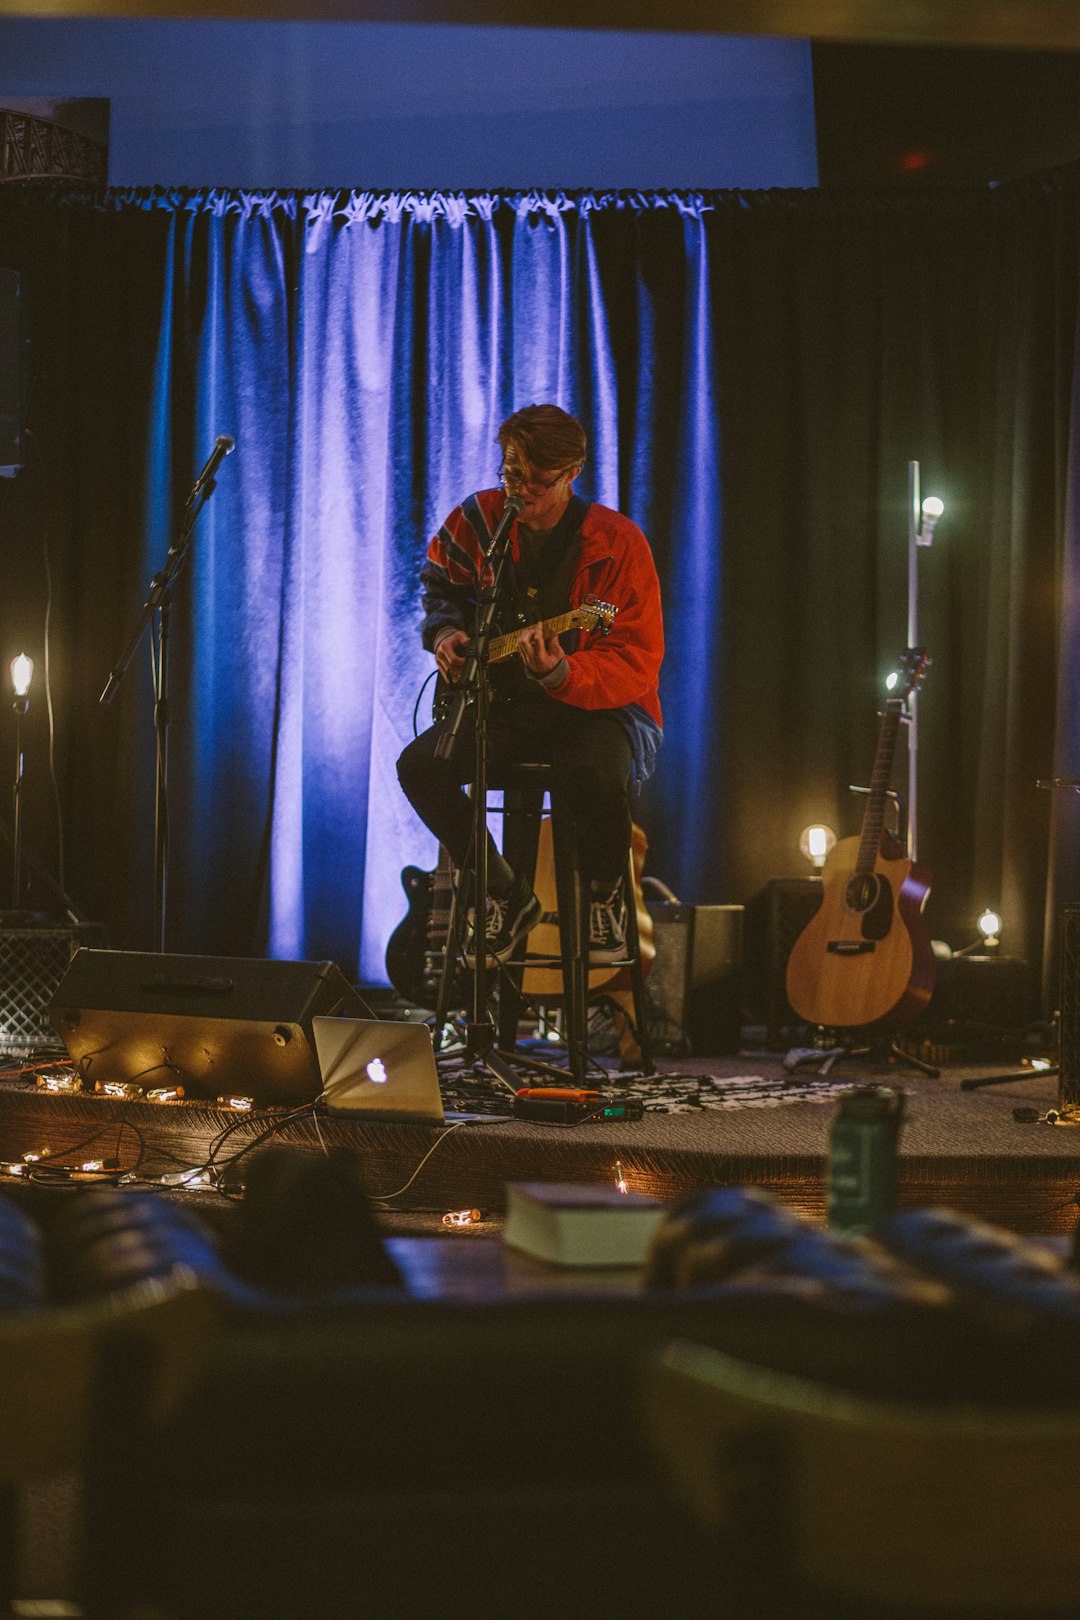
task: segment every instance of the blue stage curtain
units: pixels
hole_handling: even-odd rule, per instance
[[[696,813],[717,791],[720,706],[715,653],[720,628],[719,430],[705,201],[692,195],[287,195],[130,193],[113,206],[166,212],[161,314],[148,417],[145,572],[161,564],[184,453],[195,468],[221,432],[237,439],[194,535],[185,589],[174,610],[175,676],[184,686],[173,738],[170,945],[205,949],[223,912],[251,918],[247,948],[282,957],[334,959],[368,983],[383,980],[386,937],[404,909],[398,874],[405,863],[433,866],[437,849],[399,793],[394,761],[412,733],[414,702],[434,663],[419,645],[417,575],[428,538],[464,494],[497,481],[497,424],[521,404],[552,399],[584,420],[590,448],[580,492],[628,513],[652,539],[667,589],[668,652],[662,686],[669,733],[647,811],[669,856],[665,880],[696,895],[718,887],[723,852],[713,821]],[[658,282],[642,261],[652,253],[666,265]]]

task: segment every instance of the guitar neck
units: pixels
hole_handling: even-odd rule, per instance
[[[440,845],[438,864],[431,877],[428,914],[425,932],[428,951],[433,954],[444,949],[448,935],[454,888],[451,858],[445,846]]]
[[[518,629],[493,639],[488,646],[486,662],[493,663],[501,661],[513,655],[517,648],[523,630],[532,626],[523,626]],[[572,610],[556,617],[543,621],[542,628],[547,636],[562,634],[565,631],[575,628],[582,623],[582,617],[578,610]]]
[[[891,774],[897,736],[903,705],[901,701],[889,700],[883,713],[868,800],[864,814],[854,875],[865,875],[873,872],[879,849],[888,788]]]

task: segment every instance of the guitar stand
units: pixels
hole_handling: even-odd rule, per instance
[[[1005,1074],[986,1077],[966,1078],[958,1082],[961,1090],[972,1090],[986,1087],[1023,1081],[1036,1078],[1060,1077],[1060,1065],[1050,1065],[1044,1068],[1027,1068]]]
[[[781,1062],[785,1072],[792,1073],[799,1069],[814,1068],[819,1075],[828,1075],[836,1064],[849,1058],[867,1057],[871,1063],[899,1064],[934,1078],[940,1077],[940,1070],[901,1048],[894,1040],[887,1035],[858,1046],[834,1039],[838,1032],[821,1028],[816,1032],[814,1045],[807,1048],[791,1048]]]

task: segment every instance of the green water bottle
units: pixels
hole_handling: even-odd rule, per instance
[[[859,1236],[895,1211],[898,1199],[898,1139],[903,1110],[903,1096],[884,1086],[869,1085],[853,1088],[841,1095],[830,1131],[827,1202],[827,1226]]]

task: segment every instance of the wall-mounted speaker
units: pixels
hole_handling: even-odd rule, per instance
[[[740,1051],[742,1023],[742,941],[744,908],[740,905],[696,906],[648,901],[654,927],[655,957],[646,983],[649,999],[659,1019],[658,1048],[674,1036],[696,1056],[730,1055]]]
[[[183,1085],[185,1096],[209,1098],[232,1092],[253,1097],[259,1105],[300,1103],[317,1098],[322,1088],[311,1023],[315,1015],[371,1016],[369,1009],[333,963],[190,956],[80,949],[60,983],[48,1012],[86,1086],[112,1079],[150,1088]]]

